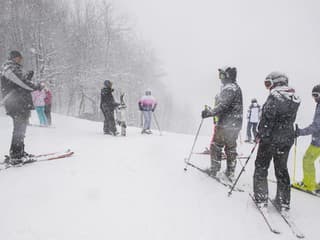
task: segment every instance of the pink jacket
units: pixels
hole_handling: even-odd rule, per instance
[[[34,106],[36,107],[40,107],[45,106],[45,100],[46,94],[44,89],[40,90],[37,90],[32,92],[32,97]]]
[[[145,111],[154,111],[155,107],[156,109],[157,103],[154,97],[149,95],[150,96],[145,95],[139,100],[139,104],[140,110]]]

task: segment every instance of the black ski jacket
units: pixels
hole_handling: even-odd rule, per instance
[[[108,87],[105,87],[101,89],[101,96],[100,109],[104,112],[110,111],[114,111],[120,104],[116,102],[115,101],[113,95],[112,96],[113,89],[112,89]]]
[[[243,117],[243,107],[242,92],[239,86],[236,82],[230,82],[225,84],[224,84],[218,96],[216,96],[215,102],[215,106],[212,111],[212,115],[217,118],[216,125],[220,127],[226,128],[241,129],[242,125]]]
[[[300,104],[300,98],[295,95],[295,90],[287,86],[277,86],[271,90],[269,95],[266,101],[263,106],[262,111],[261,119],[258,126],[258,136],[262,142],[260,143],[272,144],[276,146],[290,146],[293,144],[295,135],[294,130],[294,124],[296,117],[297,112]]]
[[[32,100],[31,92],[37,89],[39,87],[31,82],[31,76],[29,80],[28,74],[24,74],[22,69],[22,65],[19,64],[11,60],[6,61],[2,66],[1,79],[1,90],[3,98],[6,111],[8,115],[18,115],[29,114],[30,110],[34,108]]]

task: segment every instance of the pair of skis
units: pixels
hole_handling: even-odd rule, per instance
[[[33,156],[28,158],[23,162],[19,164],[15,165],[4,163],[6,162],[1,163],[1,165],[0,170],[4,170],[13,167],[20,167],[24,165],[36,162],[47,161],[60,159],[70,157],[75,153],[69,149],[68,150],[60,152],[56,152],[41,154]]]
[[[284,221],[288,226],[292,232],[297,238],[302,239],[306,237],[304,235],[296,225],[289,212],[290,211],[281,211],[277,206],[274,201],[269,198],[268,199],[269,201],[273,206]],[[254,196],[250,193],[249,194],[249,195],[255,204],[256,207],[262,216],[264,220],[270,231],[276,234],[280,234],[281,232],[271,218],[270,218],[267,207],[260,207],[255,200]]]
[[[216,180],[216,181],[224,186],[229,188],[229,190],[232,186],[232,182],[231,181],[227,181],[224,179],[216,176],[212,176],[208,170],[206,169],[201,168],[197,166],[190,162],[186,161],[186,159],[185,158],[185,163],[189,166],[190,166],[195,169],[203,173]],[[236,187],[235,189],[234,187],[234,191],[243,192],[244,192],[244,190]]]
[[[320,193],[314,192],[316,191],[311,191],[298,186],[296,184],[292,184],[291,186],[292,188],[303,192],[306,193],[310,194],[317,197],[320,197]]]

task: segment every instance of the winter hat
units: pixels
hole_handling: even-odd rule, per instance
[[[10,52],[9,55],[9,59],[11,60],[18,57],[22,58],[22,56],[20,52],[15,50],[14,50]]]
[[[236,80],[237,73],[237,69],[235,67],[231,67],[228,66],[224,67],[220,69],[218,69],[219,73],[219,78],[220,78],[222,82],[235,82]]]
[[[104,82],[104,86],[108,88],[108,87],[111,88],[112,86],[112,82],[109,80],[105,80]]]
[[[270,72],[272,73],[268,74],[265,80],[265,86],[269,88],[275,86],[283,86],[283,85],[287,86],[288,84],[288,77],[283,73],[275,71],[276,72]]]

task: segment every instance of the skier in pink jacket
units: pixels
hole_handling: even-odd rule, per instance
[[[140,101],[139,99],[139,110],[142,111],[144,119],[143,129],[141,133],[144,134],[144,133],[148,134],[152,134],[151,129],[150,131],[152,116],[152,112],[154,112],[156,108],[157,104],[156,100],[155,99],[151,94],[151,92],[152,91],[148,90],[145,93],[145,95],[141,97]]]
[[[36,112],[37,112],[40,123],[40,125],[45,126],[49,125],[48,124],[47,119],[45,113],[45,103],[46,93],[44,89],[44,83],[40,83],[41,89],[37,90],[32,92],[32,96],[33,102]]]

